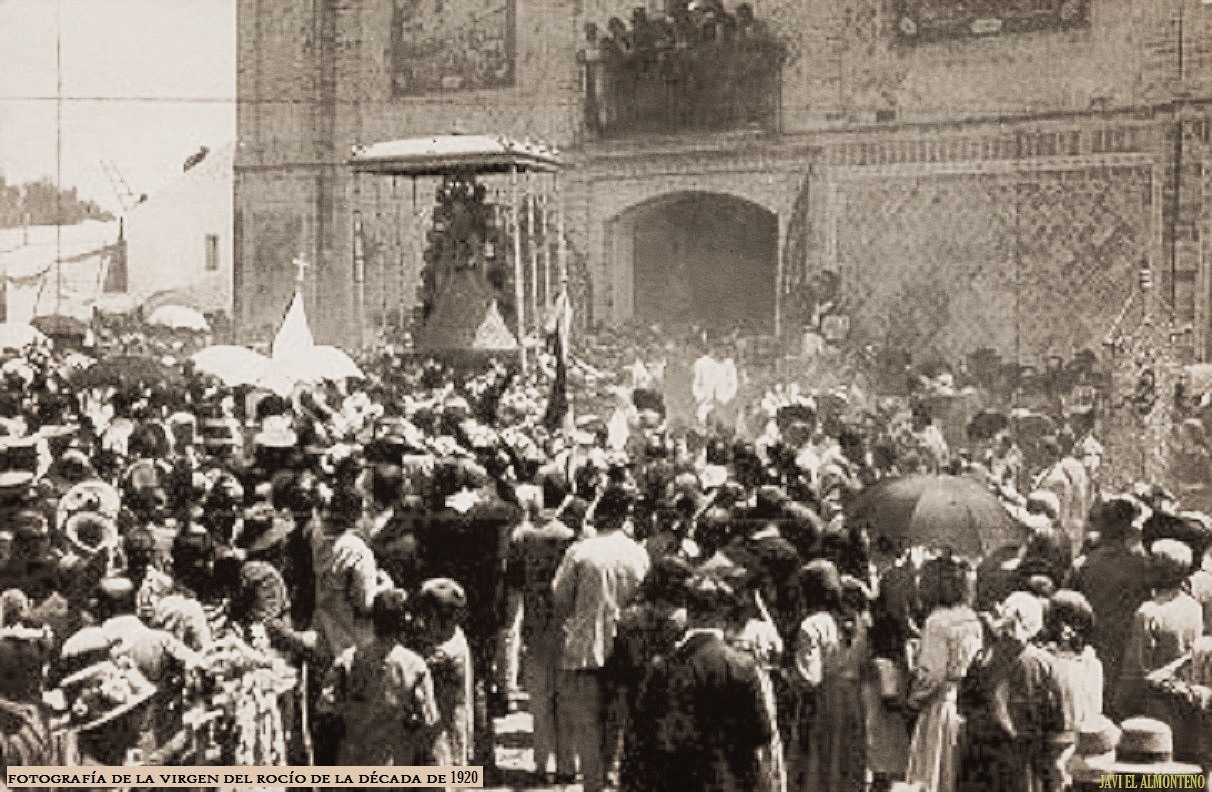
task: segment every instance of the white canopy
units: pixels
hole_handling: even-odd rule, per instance
[[[383,142],[355,147],[350,163],[355,171],[390,175],[437,176],[466,169],[480,173],[501,173],[513,170],[551,172],[560,167],[559,155],[554,149],[533,142],[521,142],[498,136],[476,135],[445,135]]]

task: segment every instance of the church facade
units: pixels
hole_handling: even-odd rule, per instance
[[[1100,345],[1146,279],[1155,310],[1174,321],[1184,354],[1203,361],[1212,351],[1211,184],[1212,7],[1197,0],[1021,0],[981,3],[940,0],[756,0],[748,3],[623,0],[239,0],[238,146],[235,195],[236,320],[246,336],[278,321],[293,289],[297,256],[309,260],[305,293],[318,335],[325,342],[357,344],[381,329],[406,325],[420,282],[425,226],[437,186],[430,181],[354,174],[348,163],[354,145],[461,130],[541,141],[559,148],[564,161],[559,194],[580,321],[590,324],[733,321],[760,333],[798,334],[822,301],[846,317],[853,342],[930,351],[948,359],[990,349],[1005,360],[1038,361]],[[544,193],[527,221],[549,228],[554,194]]]

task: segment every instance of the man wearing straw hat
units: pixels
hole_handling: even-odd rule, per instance
[[[1104,756],[1086,761],[1088,768],[1101,774],[1098,783],[1075,781],[1075,792],[1112,786],[1120,788],[1204,788],[1206,784],[1198,765],[1174,761],[1173,752],[1173,734],[1170,725],[1154,719],[1141,717],[1127,720],[1121,724],[1122,730],[1112,760]]]

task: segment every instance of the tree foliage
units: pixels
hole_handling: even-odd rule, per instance
[[[23,184],[9,184],[4,176],[0,173],[0,227],[17,227],[26,222],[30,225],[72,225],[88,220],[112,220],[113,216],[96,203],[79,196],[76,188],[58,189],[49,178]]]

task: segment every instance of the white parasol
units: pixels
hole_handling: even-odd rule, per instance
[[[46,335],[27,323],[0,323],[0,348],[6,349],[19,350],[41,343],[46,340]]]
[[[193,355],[191,359],[199,372],[215,377],[231,388],[243,385],[257,385],[267,374],[273,363],[268,357],[245,347],[230,345],[215,345],[201,350]]]
[[[206,332],[210,330],[210,325],[204,316],[197,310],[186,306],[174,305],[165,305],[153,311],[146,321],[148,325],[164,327],[176,330],[189,330],[197,332]]]
[[[275,363],[283,373],[298,381],[308,382],[327,381],[338,381],[364,378],[364,374],[348,354],[336,347],[323,345],[316,345],[303,352],[275,358]]]

